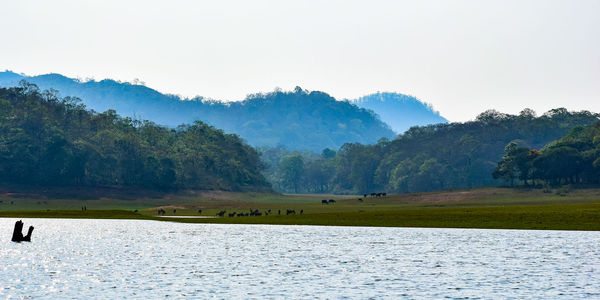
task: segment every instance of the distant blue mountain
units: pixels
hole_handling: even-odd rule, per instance
[[[185,119],[177,120],[171,117],[170,111],[182,102],[179,97],[172,95],[166,95],[142,85],[137,85],[126,82],[119,82],[109,79],[98,81],[88,81],[82,82],[76,79],[69,78],[59,74],[48,74],[36,76],[28,76],[8,71],[0,72],[0,87],[18,86],[21,80],[25,80],[30,83],[36,84],[41,90],[54,89],[58,90],[61,96],[74,96],[82,99],[87,108],[100,112],[110,109],[114,109],[121,115],[150,120],[158,124],[174,126],[184,123],[189,123],[194,120]],[[156,110],[168,108],[165,115],[156,114]]]
[[[440,123],[446,123],[449,121],[441,116],[439,112],[435,111],[431,105],[423,102],[412,96],[397,93],[383,92],[377,93],[365,96],[351,101],[359,107],[372,110],[380,116],[381,120],[388,124],[395,132],[401,134],[413,126],[421,126]]]
[[[163,94],[146,86],[111,80],[91,81],[84,82],[57,74],[50,74],[30,77],[12,72],[0,72],[0,86],[6,87],[17,86],[22,79],[35,84],[42,90],[51,89],[59,90],[61,96],[74,96],[80,98],[87,107],[100,112],[113,108],[121,115],[150,121],[171,127],[199,120],[223,130],[228,133],[236,133],[253,146],[277,146],[282,145],[291,150],[306,149],[320,152],[325,148],[335,149],[348,142],[371,144],[383,137],[393,140],[395,133],[370,110],[361,108],[347,101],[337,101],[326,93],[315,91],[310,92],[297,87],[294,91],[286,92],[277,90],[270,93],[249,95],[244,101],[228,103],[201,98],[183,99],[177,96]]]

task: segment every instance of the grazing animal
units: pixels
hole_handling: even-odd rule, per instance
[[[290,210],[288,209],[286,213],[286,215],[294,214],[295,216],[295,210]]]
[[[303,208],[300,212],[300,214],[303,214]]]
[[[335,203],[337,202],[333,199],[329,199],[329,203]]]
[[[278,210],[278,215],[281,215],[281,210]]]
[[[176,212],[176,209],[173,209],[173,214],[177,213]]]
[[[219,212],[215,215],[222,217],[223,217],[226,212],[225,210]]]
[[[370,194],[372,197],[376,196],[376,193],[372,193]]]
[[[360,202],[363,202],[363,199],[362,198],[358,198],[359,203]]]
[[[234,213],[229,213],[228,216],[230,217],[234,217],[236,214],[236,212],[232,212]]]
[[[363,197],[366,198],[367,198],[367,194],[363,194]]]
[[[383,192],[382,195],[382,196],[386,197],[384,196],[387,196],[387,193]]]
[[[202,212],[201,208],[200,210],[199,208],[198,213],[201,214]]]
[[[326,200],[322,200],[321,203],[324,204],[328,204],[328,201]]]

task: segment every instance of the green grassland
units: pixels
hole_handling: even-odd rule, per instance
[[[540,190],[528,190],[501,188],[484,188],[470,190],[394,195],[377,198],[373,197],[330,195],[287,195],[263,193],[239,193],[216,191],[192,191],[173,194],[142,194],[138,197],[116,193],[94,197],[74,198],[55,193],[51,196],[43,196],[39,193],[3,193],[0,197],[0,217],[98,218],[164,220],[174,222],[197,223],[280,224],[315,225],[414,227],[469,228],[543,229],[570,230],[600,230],[600,189],[556,190],[547,194]],[[244,213],[257,209],[263,213],[270,209],[272,213],[267,216],[230,217],[200,218],[166,218],[157,216],[157,209],[164,209],[168,216],[199,216],[198,210],[202,210],[202,216],[214,216],[219,211]],[[325,205],[320,203],[322,199],[336,199],[335,203]],[[287,209],[296,210],[296,215],[285,215]],[[88,207],[86,211],[81,210],[82,206]]]

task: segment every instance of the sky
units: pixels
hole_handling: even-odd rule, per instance
[[[226,101],[243,100],[247,94],[271,91],[278,87],[288,91],[299,85],[304,89],[325,91],[338,99],[352,99],[379,91],[398,92],[411,95],[431,104],[451,121],[468,121],[489,108],[514,114],[527,107],[542,113],[555,107],[600,112],[600,0],[480,1],[400,1],[255,0],[251,1],[114,1],[20,0],[0,2],[0,69],[33,75],[58,73],[71,77],[131,81],[137,78],[158,91],[192,97],[197,95]]]

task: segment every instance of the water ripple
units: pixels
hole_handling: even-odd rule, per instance
[[[0,298],[107,299],[116,298],[139,299],[166,297],[178,299],[210,298],[221,299],[241,298],[250,299],[361,298],[455,298],[459,299],[504,298],[596,298],[600,296],[600,232],[398,228],[185,224],[149,221],[111,220],[24,219],[26,226],[36,226],[32,243],[10,243],[10,235],[15,219],[0,219],[0,227],[7,233],[0,237]]]

